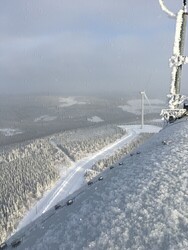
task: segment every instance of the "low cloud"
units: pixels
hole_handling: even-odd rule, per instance
[[[68,1],[35,0],[29,1],[17,0],[13,1],[5,0],[0,2],[0,27],[2,31],[0,49],[2,51],[0,61],[0,85],[2,93],[47,92],[56,92],[67,93],[72,91],[76,92],[111,91],[134,91],[146,89],[152,94],[159,90],[165,95],[168,90],[170,78],[170,72],[168,68],[168,59],[171,55],[175,22],[165,17],[161,11],[157,1],[146,0],[136,3],[128,1],[81,1]]]

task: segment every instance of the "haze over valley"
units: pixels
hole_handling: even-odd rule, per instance
[[[75,129],[87,127],[94,127],[106,124],[127,124],[131,123],[138,124],[141,118],[141,106],[139,93],[132,96],[115,95],[97,96],[53,96],[47,95],[43,96],[37,95],[2,96],[0,99],[0,146],[33,139],[46,136],[55,133]],[[151,105],[150,107],[146,101],[145,119],[149,122],[155,119],[160,119],[159,115],[161,108],[165,106],[165,102],[162,100],[153,100],[153,105],[151,100]]]

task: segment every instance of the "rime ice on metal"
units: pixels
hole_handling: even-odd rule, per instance
[[[171,79],[170,88],[170,92],[167,96],[169,100],[168,106],[169,104],[169,109],[169,110],[166,110],[162,110],[162,115],[168,120],[169,115],[169,111],[172,115],[172,110],[176,111],[175,112],[175,117],[173,118],[177,118],[177,113],[182,114],[182,109],[179,113],[178,110],[180,110],[180,105],[184,100],[184,96],[181,96],[180,93],[181,80],[182,68],[183,65],[188,62],[188,58],[182,54],[184,54],[184,52],[185,32],[186,28],[187,15],[187,11],[186,0],[183,0],[183,5],[182,9],[179,10],[177,14],[175,14],[168,9],[164,4],[164,0],[159,0],[160,5],[163,11],[167,13],[170,17],[176,17],[176,25],[175,38],[173,50],[173,54],[169,61],[170,61],[170,67],[172,68]]]
[[[172,109],[178,108],[182,101],[181,99],[180,92],[181,75],[182,69],[182,65],[186,63],[186,58],[183,54],[184,50],[185,30],[186,24],[186,8],[184,5],[184,8],[179,11],[177,15],[175,38],[175,40],[173,50],[173,54],[171,58],[170,59],[170,67],[172,68],[171,81],[170,90],[170,94],[168,95],[169,99],[169,108]]]
[[[168,16],[173,17],[175,18],[176,16],[176,14],[170,11],[165,5],[163,0],[159,0],[160,5],[162,10],[168,14]]]

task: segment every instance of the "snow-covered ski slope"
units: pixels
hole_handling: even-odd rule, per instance
[[[113,169],[108,169],[102,174],[102,178],[97,177],[92,185],[86,185],[77,191],[65,200],[60,202],[61,207],[57,209],[53,208],[48,211],[35,221],[21,230],[7,241],[8,245],[6,249],[12,249],[11,243],[16,239],[20,240],[16,249],[44,249],[53,250],[60,249],[64,250],[69,249],[73,250],[88,249],[132,249],[164,250],[171,249],[176,250],[188,249],[188,141],[188,120],[185,118],[169,125],[151,138],[148,142],[135,151],[134,155],[125,157],[122,165],[116,164]],[[67,199],[73,199],[72,205],[66,205]]]

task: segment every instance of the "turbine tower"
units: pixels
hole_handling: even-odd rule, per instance
[[[174,45],[173,50],[173,54],[169,61],[170,61],[170,66],[172,69],[171,77],[170,92],[167,96],[169,100],[168,107],[169,105],[169,109],[163,110],[162,110],[161,114],[167,121],[171,115],[174,118],[178,118],[182,116],[185,111],[185,110],[180,108],[180,104],[184,101],[180,93],[181,82],[182,68],[184,64],[188,62],[188,59],[184,54],[185,32],[186,34],[187,12],[187,1],[183,0],[183,7],[179,10],[177,14],[175,14],[168,9],[164,4],[164,0],[159,0],[159,2],[163,11],[167,13],[170,17],[176,18],[176,28]]]

